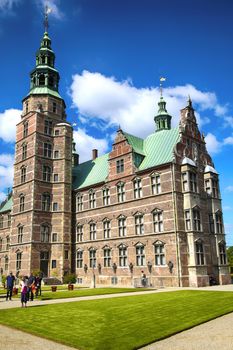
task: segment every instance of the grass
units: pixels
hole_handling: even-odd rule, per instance
[[[102,295],[109,294],[124,293],[131,292],[144,291],[149,289],[137,288],[96,288],[94,289],[82,289],[70,291],[66,290],[62,290],[57,292],[51,292],[47,291],[43,292],[42,290],[42,296],[38,299],[45,300],[57,299],[66,298],[80,297],[89,296]]]
[[[72,346],[82,350],[131,350],[161,339],[209,320],[233,311],[233,292],[183,291],[142,295],[102,300],[82,301],[63,304],[49,305],[24,309],[1,310],[0,317],[0,323],[16,328]]]

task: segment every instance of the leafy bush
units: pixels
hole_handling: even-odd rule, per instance
[[[5,286],[6,280],[6,276],[4,275],[2,275],[2,286]]]
[[[63,279],[63,283],[66,284],[72,283],[76,283],[76,275],[74,274],[67,274],[65,275],[64,275]]]

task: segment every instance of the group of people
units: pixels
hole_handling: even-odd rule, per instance
[[[42,277],[38,275],[34,276],[31,272],[30,277],[26,276],[23,277],[21,283],[20,281],[21,293],[21,299],[22,307],[26,307],[27,305],[27,301],[31,300],[32,301],[34,300],[34,296],[37,297],[39,296],[37,295],[41,295],[41,287]],[[11,300],[12,298],[13,289],[16,281],[15,276],[10,272],[6,279],[6,285],[7,291],[6,300]]]

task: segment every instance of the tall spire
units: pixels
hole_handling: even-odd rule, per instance
[[[48,23],[48,14],[52,11],[46,5],[44,15],[44,27],[45,31],[43,37],[41,41],[40,47],[36,54],[36,67],[32,71],[30,75],[31,79],[30,90],[29,94],[50,94],[56,97],[61,98],[58,91],[59,81],[60,77],[58,71],[54,68],[55,60],[55,55],[51,47],[51,39],[49,38],[48,31],[49,24]]]
[[[45,32],[48,32],[49,23],[48,22],[48,15],[51,11],[51,10],[48,6],[48,5],[45,6],[44,19],[44,24]]]

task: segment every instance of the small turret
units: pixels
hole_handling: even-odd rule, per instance
[[[167,112],[166,107],[166,103],[161,94],[160,100],[158,103],[159,108],[158,113],[158,115],[154,117],[154,120],[156,124],[156,131],[165,130],[170,130],[171,128],[171,118],[172,118]]]

